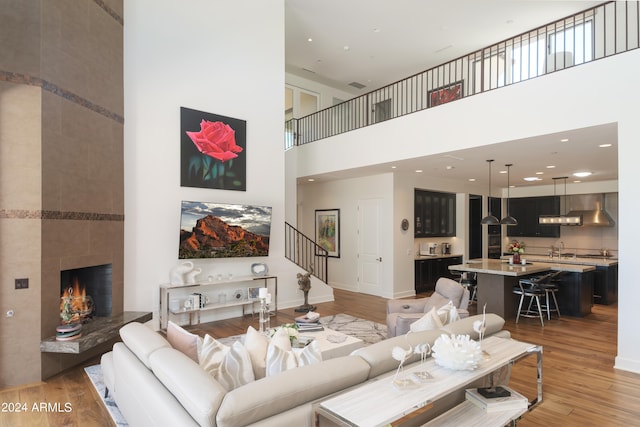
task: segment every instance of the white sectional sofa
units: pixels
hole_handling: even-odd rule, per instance
[[[471,316],[435,330],[412,333],[407,336],[398,336],[357,350],[350,355],[300,367],[257,380],[228,391],[193,360],[171,346],[163,336],[141,323],[130,323],[120,330],[122,341],[115,344],[112,351],[103,355],[101,363],[108,392],[112,393],[119,408],[131,427],[144,426],[279,426],[314,426],[313,404],[331,395],[353,387],[396,369],[399,363],[391,357],[391,350],[395,345],[403,346],[434,342],[441,334],[467,334],[477,340],[477,334],[473,329],[473,322],[482,316]],[[430,412],[434,417],[465,399],[463,390],[437,402]],[[502,329],[505,320],[496,315],[488,313],[486,336],[494,335],[510,337],[509,332]]]

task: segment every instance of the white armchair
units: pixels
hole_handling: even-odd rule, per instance
[[[435,291],[430,297],[415,299],[409,299],[389,300],[387,303],[387,332],[389,338],[407,333],[410,329],[410,325],[421,318],[433,308],[437,309],[451,302],[457,308],[458,316],[464,318],[469,316],[468,307],[470,294],[467,289],[454,280],[442,277],[436,283]]]

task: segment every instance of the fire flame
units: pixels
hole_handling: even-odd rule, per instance
[[[86,317],[91,313],[92,309],[91,298],[88,298],[86,294],[86,287],[80,283],[76,276],[74,277],[71,285],[62,292],[60,306],[60,312],[63,313],[65,302],[70,299],[71,308],[73,313],[74,313],[71,322],[78,321],[81,317]]]

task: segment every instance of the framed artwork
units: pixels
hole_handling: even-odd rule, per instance
[[[434,89],[428,92],[428,99],[429,107],[431,107],[447,103],[454,100],[461,99],[463,96],[463,81],[459,81],[449,85]]]
[[[248,290],[248,299],[251,300],[259,300],[259,287],[249,287]]]
[[[219,115],[181,107],[180,112],[180,138],[181,186],[216,189],[246,191],[246,121]]]
[[[315,210],[315,237],[316,243],[328,251],[328,256],[339,258],[340,256],[340,209],[327,209],[325,210]]]

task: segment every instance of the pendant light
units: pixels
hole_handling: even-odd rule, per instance
[[[564,194],[565,214],[555,215],[539,215],[539,225],[552,225],[575,226],[581,226],[583,223],[583,219],[582,215],[569,215],[569,213],[566,213],[567,209],[567,198],[566,181],[568,177],[564,176],[565,177],[556,177],[552,178],[554,181],[554,196],[556,196],[556,181],[561,179],[564,180]]]
[[[510,168],[513,164],[505,164],[506,168],[507,166],[508,181],[507,192],[508,190],[507,197],[507,216],[505,217],[500,220],[500,224],[510,226],[518,225],[518,222],[514,217],[510,216],[509,209],[510,201],[509,203],[510,195]]]
[[[491,159],[492,160],[486,160],[489,164],[489,191],[487,201],[488,199],[488,215],[481,219],[481,224],[492,225],[499,225],[500,223],[497,217],[493,216],[491,210],[491,163],[495,160]]]

